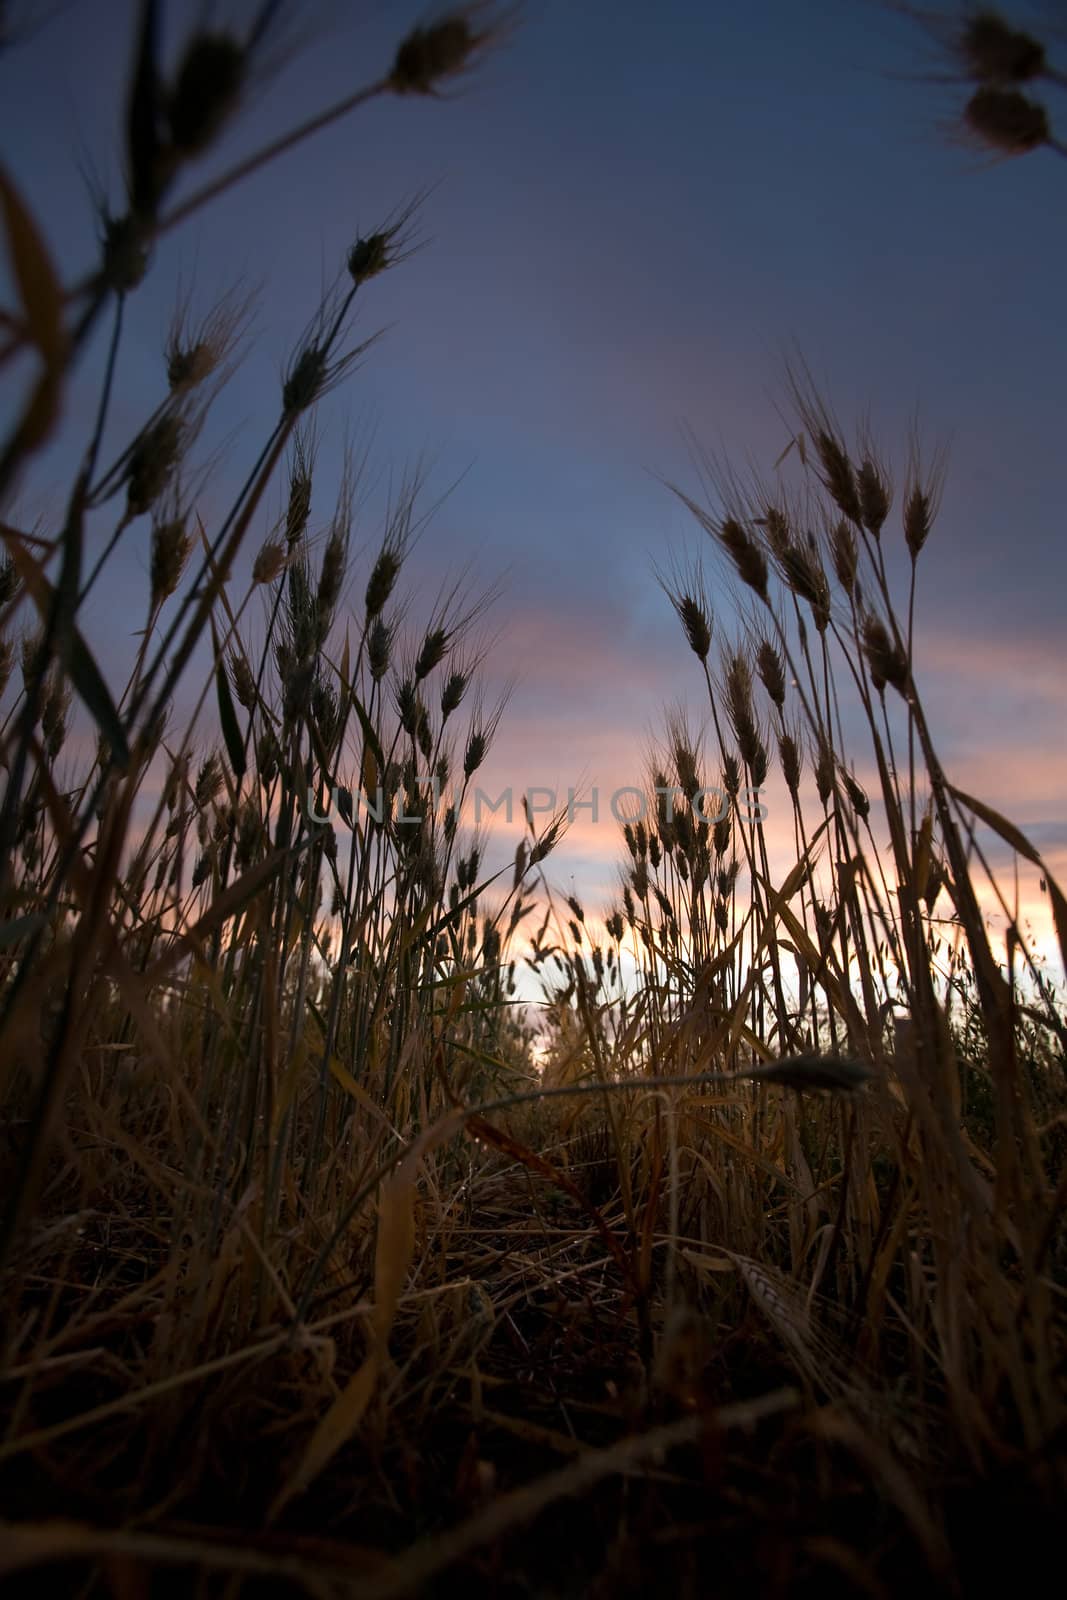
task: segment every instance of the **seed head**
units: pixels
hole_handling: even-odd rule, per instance
[[[383,230],[358,239],[349,252],[347,260],[348,271],[354,283],[358,286],[384,271],[392,264],[389,246],[391,242],[389,230]]]
[[[421,202],[420,197],[393,215],[392,219],[368,234],[359,236],[347,254],[347,268],[353,283],[357,288],[410,256],[416,247],[410,224]]]
[[[916,561],[930,533],[934,514],[934,508],[929,494],[917,485],[910,492],[905,505],[903,521],[905,540],[913,562]]]
[[[50,685],[42,710],[41,724],[47,756],[53,763],[60,753],[66,734],[66,719],[70,704],[70,688],[60,679],[54,679]]]
[[[283,384],[283,408],[287,415],[297,414],[307,409],[319,396],[326,384],[328,375],[328,356],[326,347],[317,341],[310,341],[297,355]]]
[[[192,540],[186,530],[184,520],[178,518],[155,524],[152,531],[151,558],[151,605],[154,612],[177,590],[192,549]]]
[[[447,630],[441,627],[430,629],[425,637],[415,664],[415,680],[420,682],[430,675],[439,664],[447,651],[449,639]]]
[[[673,908],[668,897],[659,886],[653,885],[652,891],[659,907],[665,922],[669,924],[674,920]]]
[[[830,622],[830,593],[825,574],[814,547],[793,543],[778,553],[777,560],[783,579],[792,591],[808,602],[818,631],[824,634]]]
[[[202,340],[188,346],[174,346],[167,352],[167,379],[172,393],[195,387],[209,375],[215,365],[210,347]]]
[[[563,824],[563,818],[556,818],[532,848],[530,854],[530,867],[537,865],[551,853],[559,839]]]
[[[323,633],[327,630],[340,596],[346,566],[346,544],[343,532],[335,527],[331,532],[325,546],[317,593],[317,606],[320,629]]]
[[[777,710],[781,711],[784,705],[786,685],[784,663],[779,653],[769,640],[765,639],[760,642],[756,657],[757,672],[768,695]]]
[[[287,569],[287,582],[285,586],[285,614],[289,637],[287,642],[292,662],[302,662],[313,654],[319,642],[316,603],[310,587],[310,575],[307,563],[302,559],[290,559]]]
[[[188,756],[175,757],[171,763],[164,782],[163,797],[168,812],[173,812],[187,782]]]
[[[647,857],[639,856],[635,863],[631,873],[631,881],[634,892],[639,900],[645,900],[649,891],[649,878]]]
[[[131,213],[119,218],[104,215],[102,249],[103,255],[102,276],[107,285],[119,293],[127,293],[137,288],[145,276],[148,264],[148,249],[144,242],[139,223]]]
[[[138,516],[149,510],[169,483],[180,458],[185,431],[181,416],[169,411],[140,436],[133,447],[127,469],[127,505],[130,516]]]
[[[282,673],[283,701],[282,706],[284,722],[291,727],[307,710],[314,681],[314,664],[311,660],[292,657],[286,661],[286,670]]]
[[[875,461],[868,457],[863,460],[856,474],[856,481],[863,525],[874,537],[878,536],[889,512],[892,497],[889,484]]]
[[[423,713],[420,718],[417,730],[417,740],[420,751],[425,760],[429,761],[431,757],[433,748],[433,732],[428,716],[423,707]]]
[[[493,38],[496,30],[492,28],[478,30],[474,25],[474,17],[484,6],[469,5],[426,27],[416,27],[399,46],[389,80],[389,87],[396,93],[434,94],[439,83],[462,73]]]
[[[379,616],[370,628],[367,645],[368,651],[368,662],[371,674],[375,681],[380,682],[388,669],[391,651],[392,635],[390,628]]]
[[[443,721],[447,719],[460,705],[469,684],[469,675],[459,671],[454,671],[449,675],[441,694],[441,708]]]
[[[868,614],[863,621],[863,644],[875,689],[881,693],[887,683],[897,689],[903,696],[906,692],[910,676],[907,659],[903,650],[894,645],[884,624],[875,616]]]
[[[967,103],[963,115],[966,129],[981,142],[1010,157],[1027,153],[1051,142],[1051,130],[1047,114],[1043,106],[1016,90],[1001,88],[987,84],[978,88]]]
[[[701,786],[695,753],[682,739],[676,739],[673,752],[675,768],[678,785],[691,803]]]
[[[479,769],[483,763],[488,750],[488,736],[479,726],[471,730],[464,755],[463,770],[465,780],[469,780],[475,771]]]
[[[753,1081],[776,1084],[801,1092],[807,1090],[824,1090],[840,1093],[851,1093],[861,1088],[876,1076],[874,1069],[868,1064],[853,1060],[811,1055],[797,1055],[751,1070],[744,1075]]]
[[[413,681],[406,679],[397,686],[396,695],[397,711],[402,730],[410,737],[414,736],[420,719],[419,714],[420,704],[416,687]]]
[[[668,591],[670,600],[681,623],[690,647],[699,660],[706,661],[711,646],[712,634],[712,618],[703,595],[686,592],[678,594]]]
[[[191,880],[191,886],[194,890],[200,887],[211,877],[216,855],[215,847],[209,846],[198,858],[195,862]]]
[[[858,524],[862,519],[862,509],[853,466],[841,441],[825,427],[816,432],[816,444],[821,466],[821,478],[825,487],[842,513],[852,521]]]
[[[378,616],[390,598],[400,571],[401,559],[395,548],[387,545],[381,550],[373,568],[366,592],[365,601],[366,616],[368,621]]]
[[[243,654],[233,654],[230,659],[230,677],[238,703],[246,709],[252,709],[257,698],[254,678],[247,659]]]
[[[789,548],[792,542],[792,534],[788,518],[779,507],[769,506],[763,517],[759,520],[764,529],[768,544],[772,552],[776,555]]]
[[[240,811],[235,819],[234,838],[235,865],[240,869],[246,868],[252,864],[258,855],[261,836],[261,825],[255,806],[249,801]]]
[[[340,729],[340,710],[338,696],[331,685],[319,676],[314,682],[310,699],[311,716],[325,750],[332,750]]]
[[[286,565],[286,552],[279,540],[267,539],[261,547],[254,561],[252,571],[252,581],[258,585],[268,585],[274,582],[284,570]]]
[[[796,739],[788,733],[782,733],[778,739],[779,756],[786,784],[792,798],[796,800],[798,795],[802,766],[801,752]]]
[[[739,652],[735,652],[727,658],[725,677],[726,696],[730,718],[742,757],[746,765],[750,765],[759,742],[752,709],[752,685],[750,669],[746,658]]]
[[[184,394],[208,379],[237,348],[251,321],[251,299],[240,299],[231,289],[195,324],[190,317],[190,296],[180,296],[163,352],[166,364],[166,377],[172,394]]]
[[[844,519],[840,519],[830,530],[830,551],[835,573],[842,587],[849,596],[853,595],[858,565],[858,553],[855,535],[850,524]]]
[[[850,774],[844,772],[843,777],[844,786],[850,801],[858,817],[863,820],[869,816],[870,804],[865,792]]]
[[[203,810],[216,799],[223,782],[223,774],[221,764],[217,756],[213,753],[204,760],[199,773],[195,788],[195,799],[198,810]]]
[[[24,689],[28,691],[32,685],[42,676],[46,668],[48,656],[43,635],[36,633],[22,635],[20,652],[20,666]]]
[[[309,517],[312,485],[310,472],[304,463],[299,461],[291,476],[289,497],[286,515],[285,537],[287,545],[291,547],[299,540],[305,531]]]
[[[277,775],[278,767],[279,749],[273,730],[268,730],[257,743],[256,752],[259,777],[264,785],[269,785]]]
[[[715,823],[712,832],[712,843],[715,854],[720,858],[724,856],[730,844],[732,825],[730,815],[728,814]]]
[[[188,296],[181,297],[168,334],[164,350],[168,383],[172,394],[186,393],[205,381],[237,347],[250,322],[251,302],[239,300],[232,291],[222,297],[195,326],[191,321]]]
[[[719,540],[733,561],[739,577],[763,599],[767,600],[767,588],[768,572],[766,560],[758,545],[735,518],[728,517],[722,521],[717,530]]]
[[[181,62],[168,100],[167,113],[171,139],[175,150],[184,156],[199,154],[212,142],[238,103],[246,67],[246,54],[235,38],[225,32],[204,32],[195,35],[189,42]]]
[[[958,36],[957,48],[969,75],[976,81],[1001,84],[1026,82],[1042,74],[1046,64],[1044,46],[1027,34],[1012,27],[994,12],[981,11],[967,21]]]

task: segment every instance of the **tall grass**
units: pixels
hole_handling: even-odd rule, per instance
[[[552,990],[582,1017],[581,1049],[559,1042],[553,1074],[733,1074],[782,1057],[779,1096],[758,1082],[674,1101],[668,1117],[656,1096],[635,1096],[610,1128],[629,1214],[669,1202],[673,1233],[777,1266],[802,1288],[807,1314],[821,1294],[848,1323],[832,1372],[845,1373],[854,1350],[873,1380],[887,1381],[906,1347],[915,1397],[938,1396],[929,1435],[916,1409],[917,1449],[945,1444],[943,1407],[950,1409],[955,1443],[977,1461],[1006,1440],[1037,1461],[1062,1423],[1062,1332],[1055,1285],[1063,1271],[1062,1118],[1065,1032],[1061,1001],[1019,927],[1011,897],[987,868],[974,828],[981,822],[1044,871],[1039,855],[1017,829],[945,778],[920,696],[913,633],[915,583],[922,551],[935,526],[941,474],[913,459],[894,517],[892,484],[868,438],[853,450],[808,384],[795,380],[799,481],[742,482],[708,461],[710,507],[676,490],[751,598],[714,658],[717,629],[699,570],[665,581],[704,684],[713,749],[706,757],[681,716],[670,717],[644,817],[626,825],[622,903],[604,919],[607,956],[573,920],[565,981]],[[773,874],[765,810],[751,799],[754,790],[790,805],[795,863]],[[853,1102],[808,1103],[802,1092],[833,1087],[841,1064],[867,1065],[876,1084]],[[868,796],[853,774],[860,751],[840,736],[861,709],[878,790]],[[978,892],[985,877],[1007,920],[1008,964],[995,958]],[[1063,951],[1067,908],[1054,879],[1043,876]],[[910,575],[899,601],[888,578],[896,538]],[[808,1372],[814,1383],[828,1378],[812,1347]]]
[[[795,444],[764,482],[700,457],[701,490],[676,489],[736,584],[732,617],[714,616],[699,564],[660,574],[706,697],[706,732],[674,710],[650,769],[647,811],[623,829],[620,899],[600,921],[554,894],[544,868],[566,819],[526,828],[510,868],[491,877],[461,818],[506,706],[483,689],[485,593],[445,588],[416,623],[407,578],[426,493],[417,471],[394,494],[368,559],[352,550],[362,464],[351,456],[325,507],[317,476],[314,409],[371,352],[348,337],[352,309],[417,243],[416,205],[356,240],[285,371],[276,418],[230,508],[202,523],[190,452],[242,350],[249,308],[233,293],[198,322],[182,303],[162,359],[162,401],[111,462],[101,459],[122,362],[124,309],[169,233],[269,160],[377,96],[433,93],[495,43],[505,18],[474,6],[412,31],[381,78],[182,199],[176,185],[219,140],[274,34],[278,8],[264,4],[245,33],[195,32],[169,80],[157,70],[157,7],[145,3],[128,87],[127,193],[91,271],[64,285],[15,184],[4,178],[4,218],[19,296],[0,360],[30,382],[0,457],[5,504],[57,423],[65,385],[101,330],[99,405],[56,528],[30,531],[5,509],[0,590],[5,788],[0,814],[0,1086],[5,1146],[0,1571],[52,1566],[86,1592],[196,1592],[420,1593],[440,1580],[499,1593],[510,1563],[546,1592],[745,1584],[776,1593],[809,1581],[870,1593],[933,1578],[948,1590],[989,1574],[994,1532],[960,1533],[988,1487],[1035,1540],[1062,1499],[1065,1023],[1061,1004],[980,846],[981,825],[1041,874],[1065,958],[1067,902],[1027,838],[945,774],[920,693],[914,610],[924,548],[937,528],[943,462],[914,451],[899,483],[866,433],[851,441],[801,370],[791,376]],[[141,524],[151,530],[144,631],[126,684],[111,688],[82,631],[83,609]],[[992,948],[983,911],[990,894],[1006,914],[1007,961]],[[88,761],[70,743],[74,699],[96,740]],[[520,970],[543,985],[540,1021],[529,1021]],[[781,819],[755,793],[787,806],[792,858],[783,865]],[[246,544],[256,550],[243,596],[232,576]],[[186,728],[173,727],[178,689],[196,705]]]

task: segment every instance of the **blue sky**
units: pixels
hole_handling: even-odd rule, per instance
[[[949,771],[1033,831],[1052,862],[1067,863],[1063,602],[1067,569],[1061,465],[1067,417],[1064,164],[1050,153],[1000,165],[948,142],[937,127],[963,96],[917,79],[931,59],[909,23],[864,0],[756,0],[715,6],[690,0],[540,0],[462,94],[441,103],[384,99],[290,154],[167,239],[131,307],[109,440],[116,450],[163,394],[162,348],[180,280],[204,309],[237,278],[261,290],[255,345],[210,417],[203,454],[227,443],[201,500],[206,522],[242,477],[276,415],[281,369],[351,240],[432,184],[420,221],[427,246],[369,293],[356,332],[390,331],[321,413],[317,513],[326,521],[347,430],[372,439],[371,460],[383,483],[423,455],[435,461],[430,494],[457,483],[421,541],[412,569],[426,595],[469,562],[477,581],[507,580],[492,620],[502,635],[487,668],[490,687],[519,674],[491,771],[499,782],[628,782],[664,703],[700,691],[694,664],[650,569],[703,540],[656,475],[697,490],[682,427],[737,462],[770,467],[790,435],[780,416],[784,350],[798,347],[843,420],[867,412],[886,453],[903,467],[910,420],[952,447],[941,515],[923,559],[918,612],[920,674]],[[72,0],[40,34],[2,59],[5,161],[28,196],[67,279],[92,264],[95,226],[83,172],[91,169],[118,206],[122,88],[136,7],[121,0]],[[255,96],[199,179],[379,73],[420,10],[405,4],[342,5],[297,6],[304,47]],[[89,620],[90,635],[117,672],[146,603],[146,533],[135,527]],[[71,393],[65,429],[22,486],[21,514],[53,516],[100,367],[98,343]],[[558,881],[596,898],[610,889],[617,839],[582,831],[558,858]],[[167,9],[172,48],[204,7],[174,4]],[[730,597],[709,550],[713,599],[728,625]],[[209,8],[222,19],[247,13],[236,0]]]

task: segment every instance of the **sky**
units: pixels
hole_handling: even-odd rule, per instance
[[[799,351],[840,418],[867,417],[884,454],[902,469],[915,418],[924,440],[949,449],[941,514],[922,558],[916,615],[918,679],[948,776],[1016,821],[1067,879],[1067,679],[1062,620],[1067,568],[1061,463],[1067,418],[1064,164],[1051,152],[1001,164],[944,136],[961,91],[922,79],[938,65],[913,25],[872,1],[530,0],[512,36],[459,91],[438,100],[385,98],[314,138],[200,213],[165,241],[129,309],[108,440],[116,452],[165,392],[162,348],[180,291],[201,311],[235,282],[258,291],[257,336],[211,414],[200,455],[212,467],[196,503],[209,527],[252,462],[277,413],[281,371],[349,245],[422,192],[420,251],[370,288],[355,336],[387,332],[319,413],[316,522],[327,524],[347,438],[365,445],[379,496],[419,460],[431,463],[427,500],[444,497],[411,559],[424,614],[440,586],[466,571],[475,587],[503,583],[488,619],[487,697],[516,680],[485,775],[487,788],[598,786],[601,820],[583,819],[552,858],[554,883],[594,906],[611,900],[621,843],[606,802],[614,788],[639,781],[665,706],[687,700],[699,724],[702,680],[653,571],[701,555],[720,629],[731,633],[734,591],[716,553],[662,480],[700,497],[688,437],[736,464],[769,470],[791,436],[784,410],[784,356]],[[137,7],[122,0],[69,0],[43,29],[0,59],[3,153],[68,280],[94,259],[93,185],[119,206],[123,85]],[[265,80],[196,177],[199,182],[383,71],[403,33],[426,14],[404,3],[327,3],[295,6],[296,52]],[[90,641],[119,682],[147,597],[147,523],[126,539],[85,622]],[[19,515],[53,520],[100,380],[101,334],[69,393],[63,428],[20,487]],[[249,5],[169,5],[169,60],[199,15],[241,20]],[[1048,917],[1035,887],[1025,905],[1043,935]],[[903,583],[907,564],[898,534],[889,565]],[[520,822],[497,846],[513,851]]]

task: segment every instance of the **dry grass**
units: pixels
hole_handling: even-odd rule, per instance
[[[563,822],[524,837],[512,869],[490,881],[458,818],[503,711],[480,693],[482,596],[444,592],[417,626],[401,585],[422,514],[417,475],[388,506],[377,551],[359,568],[349,547],[360,465],[353,460],[326,516],[318,504],[312,409],[364,354],[345,339],[352,305],[415,245],[411,207],[357,241],[286,371],[276,422],[231,509],[209,528],[198,517],[188,455],[247,328],[247,307],[232,297],[197,324],[184,303],[167,346],[162,403],[111,465],[99,460],[121,349],[123,311],[157,239],[244,174],[374,95],[433,92],[493,42],[500,18],[473,7],[412,34],[381,79],[167,212],[174,177],[220,137],[271,29],[192,39],[170,89],[155,74],[150,4],[131,71],[128,209],[106,223],[102,261],[70,289],[61,284],[23,198],[4,180],[5,223],[21,299],[0,360],[32,354],[36,369],[0,458],[4,494],[53,428],[63,387],[96,321],[113,318],[96,422],[59,527],[39,534],[3,521],[4,802],[0,810],[0,1049],[5,1171],[0,1571],[85,1595],[525,1593],[896,1593],[905,1585],[974,1592],[1050,1553],[1064,1499],[1064,1012],[978,845],[980,823],[1043,876],[1065,956],[1067,903],[1027,839],[944,775],[919,690],[912,621],[920,554],[937,529],[941,465],[914,458],[897,484],[868,437],[850,442],[801,372],[792,378],[796,447],[764,484],[703,460],[704,497],[682,496],[738,584],[733,617],[713,618],[699,567],[662,578],[707,696],[707,745],[674,713],[650,771],[648,816],[625,827],[621,895],[599,932],[578,901],[556,902],[542,870]],[[135,522],[151,527],[146,629],[123,691],[110,691],[79,629],[79,611]],[[793,822],[793,863],[779,871],[767,822],[744,794],[776,789]],[[191,691],[201,644],[212,658],[196,707],[211,746],[169,725],[174,690]],[[987,877],[1009,920],[1009,965],[991,948],[980,897]],[[537,1039],[518,1003],[517,964],[539,974],[545,1001]],[[66,758],[73,696],[98,733],[90,763]],[[902,597],[889,582],[888,542],[907,552],[912,582]],[[249,590],[238,600],[231,573],[243,545],[256,546]],[[428,804],[425,771],[455,792],[456,808]],[[267,518],[268,489],[282,478],[284,512]],[[376,807],[379,784],[412,821]],[[105,554],[88,562],[89,519]]]

